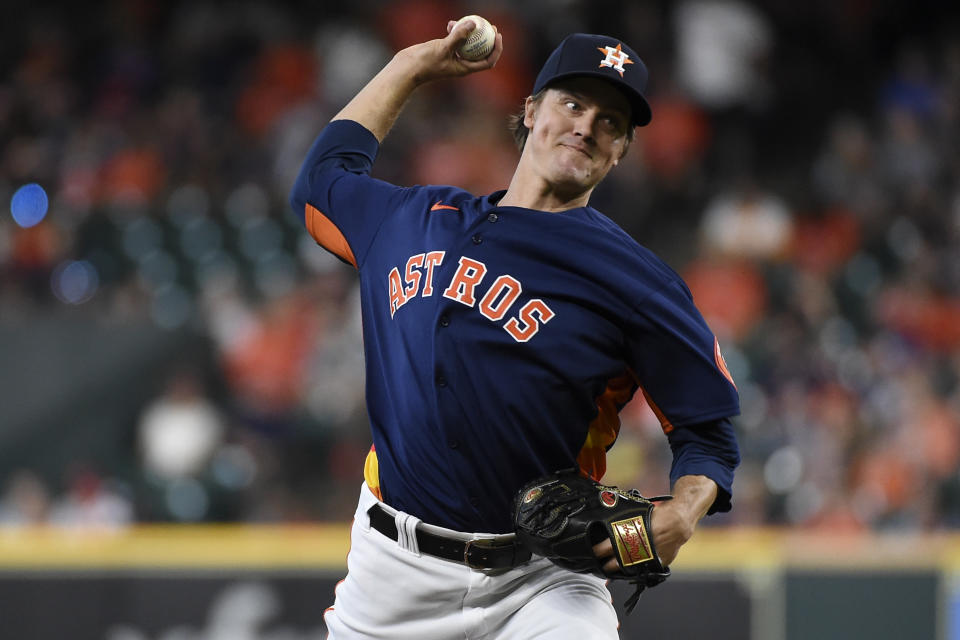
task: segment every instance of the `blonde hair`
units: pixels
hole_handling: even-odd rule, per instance
[[[522,152],[529,133],[528,127],[524,124],[526,99],[518,112],[508,116],[508,129],[511,133],[518,148],[518,150]],[[547,89],[543,89],[530,97],[535,104],[542,101]]]

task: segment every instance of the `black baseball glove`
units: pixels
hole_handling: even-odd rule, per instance
[[[650,517],[656,501],[667,500],[672,496],[662,496],[646,499],[635,490],[627,491],[597,483],[573,470],[555,472],[537,479],[523,487],[516,496],[514,515],[516,533],[519,540],[535,553],[546,557],[559,566],[576,572],[589,573],[611,579],[630,580],[638,589],[625,603],[627,613],[631,612],[644,588],[658,585],[669,577],[671,571],[662,564],[656,552],[650,528]],[[605,573],[602,564],[608,560],[594,556],[593,545],[610,538],[619,567],[615,573]]]

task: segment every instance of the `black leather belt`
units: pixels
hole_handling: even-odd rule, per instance
[[[516,542],[499,542],[483,539],[466,541],[449,538],[427,532],[417,528],[416,534],[419,551],[433,556],[460,563],[474,569],[508,569],[527,562],[531,557],[531,552]],[[375,504],[368,511],[371,527],[394,541],[398,540],[398,533],[394,517],[385,511],[379,504]]]

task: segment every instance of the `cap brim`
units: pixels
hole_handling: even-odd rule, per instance
[[[609,73],[579,70],[554,76],[543,88],[547,88],[560,80],[575,77],[595,77],[605,80],[620,90],[627,98],[631,105],[634,126],[646,126],[652,119],[652,111],[645,97],[628,84],[619,82],[611,78]]]

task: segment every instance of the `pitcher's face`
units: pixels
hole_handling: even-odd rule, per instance
[[[628,142],[627,135],[631,120],[631,110],[627,98],[609,82],[592,77],[580,77],[560,81],[548,88],[539,103],[527,98],[524,123],[530,130],[526,142],[537,172],[549,183],[561,191],[580,192],[588,191],[595,187],[619,161]]]

